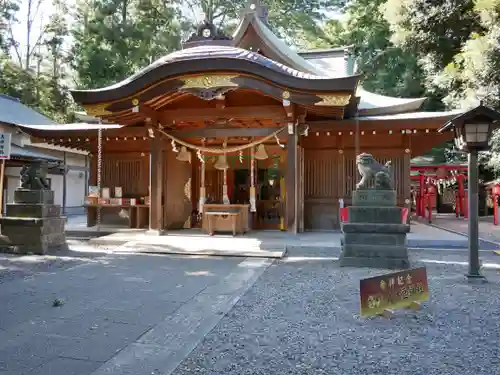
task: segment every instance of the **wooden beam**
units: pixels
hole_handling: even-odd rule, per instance
[[[174,122],[186,122],[209,121],[219,118],[252,119],[272,119],[279,122],[287,121],[282,106],[275,105],[277,106],[256,106],[236,107],[214,108],[203,108],[181,109],[163,111],[159,113],[159,118],[162,124],[170,124]]]
[[[224,109],[226,106],[226,99],[224,95],[219,95],[221,96],[217,96],[215,100],[216,104],[216,108],[219,109]]]
[[[386,120],[359,120],[359,124],[360,130],[391,130],[414,129],[433,129],[437,130],[450,118],[446,117],[441,118],[408,119]],[[351,119],[338,121],[334,120],[308,121],[307,123],[310,127],[310,132],[319,131],[355,131],[355,120]]]
[[[218,128],[211,128],[195,129],[179,130],[167,131],[167,133],[179,138],[213,138],[236,137],[264,137],[269,135],[275,132],[280,129],[279,127],[265,128],[235,128],[222,127]]]
[[[143,115],[146,120],[148,118],[156,121],[159,121],[159,112],[158,112],[148,105],[146,104],[141,104],[137,107],[139,108],[139,113]]]

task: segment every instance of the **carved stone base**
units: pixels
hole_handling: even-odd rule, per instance
[[[374,207],[390,206],[395,207],[397,204],[397,196],[396,191],[392,190],[360,189],[362,190],[356,190],[352,192],[352,205],[357,207],[360,206],[376,206]]]
[[[20,203],[35,204],[39,203],[44,204],[54,204],[54,191],[50,190],[41,190],[19,189],[14,190],[14,203]]]
[[[66,217],[36,218],[18,218],[6,217],[0,219],[2,230],[2,234],[9,240],[10,245],[17,248],[16,253],[23,254],[29,254],[29,253],[42,255],[53,249],[65,248],[66,241],[64,229]]]
[[[54,217],[59,217],[61,214],[61,209],[60,205],[48,204],[30,204],[15,203],[11,204],[6,204],[6,216],[9,217],[37,218]]]
[[[353,206],[348,207],[349,223],[342,223],[342,231],[340,265],[351,267],[369,267],[387,269],[406,269],[410,267],[408,253],[407,234],[410,230],[410,226],[402,223],[402,208],[396,206],[396,192],[384,190],[359,190],[353,192]]]
[[[6,217],[0,218],[0,223],[4,240],[0,245],[0,251],[7,252],[12,252],[20,254],[45,254],[51,250],[62,249],[66,248],[65,228],[66,221],[66,217],[60,215],[61,209],[59,205],[54,205],[54,192],[49,190],[40,190],[18,189],[14,193],[14,204],[7,204],[6,213]]]

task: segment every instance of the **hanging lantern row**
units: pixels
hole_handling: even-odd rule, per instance
[[[425,129],[426,130],[408,129],[404,129],[399,131],[388,130],[387,132],[374,130],[372,131],[360,131],[360,135],[371,134],[393,134],[397,133],[406,134],[416,134],[420,132],[428,133],[435,132],[435,130]],[[354,136],[356,131],[341,131],[337,132],[333,131],[324,131],[318,132],[313,133],[317,136],[323,135],[325,132],[327,136],[335,135],[335,134],[340,136],[345,134],[346,135]],[[132,137],[106,137],[102,140],[109,141],[113,140],[117,141],[124,140],[124,141],[131,140],[135,141],[139,139],[146,140],[149,138],[147,137],[138,137],[134,136]],[[76,138],[76,142],[89,142],[90,140],[88,137],[84,138]],[[58,142],[71,142],[73,138],[68,138],[66,141],[64,138],[60,138]],[[51,139],[43,138],[44,142],[53,142],[56,140],[53,138]],[[279,141],[279,137],[275,136],[277,142],[279,146],[284,147]],[[310,134],[307,130],[302,135],[307,136]]]
[[[374,130],[372,131],[360,131],[359,133],[360,135],[371,134],[375,135],[376,134],[395,134],[399,133],[404,134],[409,134],[426,133],[437,132],[436,130],[424,129],[426,130],[410,129],[404,129],[399,131],[388,130],[387,132]],[[354,136],[356,132],[354,131],[347,131],[343,132],[341,131],[337,132],[331,131],[317,131],[314,133],[317,137],[326,133],[327,136],[336,135],[340,136],[345,134],[346,135]],[[308,134],[303,134],[306,136]]]
[[[109,141],[113,140],[118,141],[122,140],[126,141],[128,140],[132,140],[136,141],[142,139],[142,140],[146,140],[149,138],[145,137],[139,137],[133,136],[135,137],[103,137],[103,141]],[[90,142],[90,138],[86,137],[84,138],[79,137],[77,138],[69,138],[65,139],[63,138],[59,138],[58,142],[71,142],[74,140],[77,142]],[[56,142],[57,140],[53,138],[49,139],[47,138],[43,138],[44,143],[45,142]]]

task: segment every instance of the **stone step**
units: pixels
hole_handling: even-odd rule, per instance
[[[363,245],[372,246],[374,245],[379,246],[408,246],[406,233],[344,233],[342,240],[343,245]]]
[[[342,232],[347,233],[403,233],[410,233],[410,225],[406,224],[392,224],[370,223],[352,223],[349,222],[341,224],[341,228]]]
[[[356,245],[349,244],[345,244],[340,247],[343,255],[350,257],[359,257],[386,258],[408,258],[408,246],[398,246],[378,245],[354,244]]]
[[[410,261],[406,258],[382,258],[360,257],[351,257],[345,256],[341,254],[340,259],[340,267],[366,267],[382,269],[389,269],[393,270],[406,269],[410,268]]]

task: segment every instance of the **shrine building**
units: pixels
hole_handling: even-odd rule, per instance
[[[268,24],[266,8],[257,0],[249,2],[232,37],[224,37],[209,23],[202,24],[180,50],[161,58],[121,82],[94,90],[72,90],[73,99],[87,111],[80,114],[85,123],[54,126],[30,126],[24,129],[41,142],[82,149],[93,153],[89,185],[97,187],[87,204],[88,225],[122,222],[125,226],[150,228],[151,233],[158,234],[177,229],[202,227],[211,232],[219,230],[281,229],[293,232],[339,229],[339,207],[350,205],[352,192],[359,178],[355,158],[361,152],[371,153],[381,164],[391,159],[399,206],[408,205],[410,198],[410,159],[453,137],[453,133],[441,134],[436,131],[457,112],[424,112],[420,109],[426,98],[405,99],[383,96],[368,92],[360,84],[361,75],[355,73],[354,59],[347,48],[298,52],[288,46],[272,32]],[[217,217],[208,224],[210,211]]]

